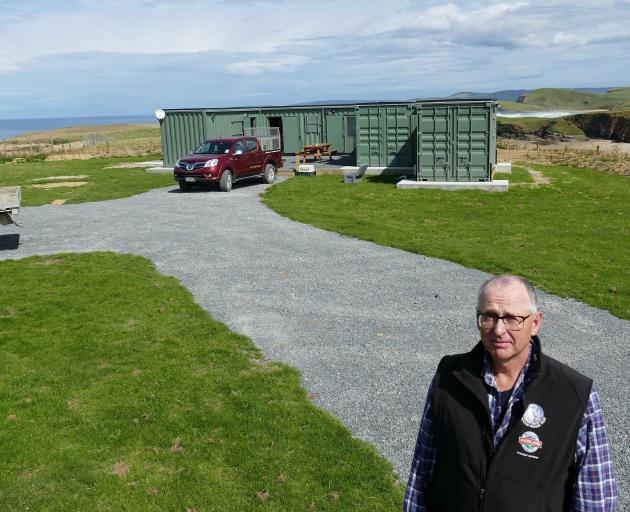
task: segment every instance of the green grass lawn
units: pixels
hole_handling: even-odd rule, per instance
[[[551,184],[534,187],[529,176],[522,168],[514,167],[509,193],[491,193],[479,191],[398,190],[390,179],[368,176],[358,185],[344,185],[341,176],[322,176],[314,178],[293,178],[269,189],[263,197],[264,202],[279,213],[295,220],[354,237],[413,252],[445,259],[492,273],[515,273],[525,276],[542,289],[561,296],[571,297],[609,311],[621,318],[630,319],[630,183],[626,177],[586,169],[532,165],[551,180]]]
[[[378,456],[372,447],[353,438],[340,422],[311,404],[295,369],[263,359],[251,341],[212,319],[174,278],[161,276],[147,260],[137,256],[94,253],[83,255],[59,255],[0,262],[0,345],[3,351],[0,360],[0,500],[3,510],[200,511],[280,510],[285,511],[400,510],[403,490],[396,484],[391,465]]]
[[[22,206],[34,206],[52,203],[54,200],[63,201],[67,204],[106,200],[126,197],[141,193],[154,188],[175,185],[172,174],[147,173],[143,168],[126,168],[106,169],[106,167],[125,162],[147,161],[152,159],[146,156],[138,157],[128,157],[98,158],[83,160],[46,161],[0,164],[0,186],[13,186],[20,185],[22,189]],[[41,188],[37,186],[58,182],[87,182],[79,186],[66,186],[58,188]],[[86,176],[82,178],[66,178],[62,176]]]

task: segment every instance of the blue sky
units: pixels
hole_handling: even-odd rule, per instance
[[[0,12],[0,118],[149,114],[160,108],[287,104],[317,100],[403,99],[446,95],[463,91],[487,92],[505,89],[548,87],[597,87],[630,85],[630,0],[528,0],[507,2],[368,0],[339,2],[231,0],[227,1],[67,0],[63,2],[2,0]]]

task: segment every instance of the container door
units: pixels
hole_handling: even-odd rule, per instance
[[[381,128],[379,107],[363,106],[359,108],[357,123],[357,165],[381,166],[381,161],[382,147],[380,134]]]
[[[299,118],[296,116],[282,116],[282,123],[283,151],[286,153],[294,154],[301,149]]]
[[[350,154],[356,150],[356,119],[357,119],[355,115],[348,115],[344,117],[344,144],[342,152],[345,154]]]
[[[316,113],[306,114],[305,119],[305,139],[303,143],[309,145],[318,144],[322,142],[321,137],[321,116]]]
[[[490,173],[489,137],[490,133],[490,109],[483,105],[463,105],[451,107],[453,111],[453,145],[454,179],[458,181],[476,181],[489,179]]]
[[[386,138],[386,152],[383,156],[382,160],[385,166],[398,167],[413,167],[414,163],[413,161],[412,142],[410,126],[410,109],[406,106],[385,107],[382,112],[385,123],[382,128]]]
[[[344,119],[342,115],[326,115],[326,134],[325,139],[323,142],[331,144],[331,149],[335,150],[339,153],[343,153],[344,151],[343,123]]]
[[[452,156],[450,130],[452,111],[447,105],[423,105],[418,112],[417,149],[418,156],[417,175],[419,180],[442,181],[448,181],[450,173]]]
[[[242,119],[240,120],[235,120],[231,122],[231,132],[232,130],[231,136],[243,136],[244,134],[244,129],[243,131],[244,124]]]
[[[358,127],[358,165],[364,164],[381,167],[412,167],[414,163],[410,111],[407,105],[400,106],[367,106],[359,108]]]

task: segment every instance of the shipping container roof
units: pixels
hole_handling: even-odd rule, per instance
[[[256,110],[260,111],[275,110],[320,110],[328,108],[344,109],[349,109],[361,106],[382,106],[411,105],[433,103],[458,104],[485,103],[491,102],[496,103],[496,100],[491,98],[483,99],[478,98],[470,99],[429,98],[410,101],[370,101],[347,103],[298,104],[286,105],[240,106],[230,107],[202,107],[180,108],[170,108],[160,109],[166,112],[199,111],[251,111]]]

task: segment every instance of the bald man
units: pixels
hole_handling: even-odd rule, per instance
[[[598,395],[588,377],[543,354],[538,336],[544,315],[537,309],[535,291],[529,282],[518,276],[505,275],[491,278],[482,285],[478,295],[477,320],[481,341],[468,353],[444,357],[429,388],[404,502],[404,512],[550,512],[614,512],[617,508],[618,498],[615,474]]]

